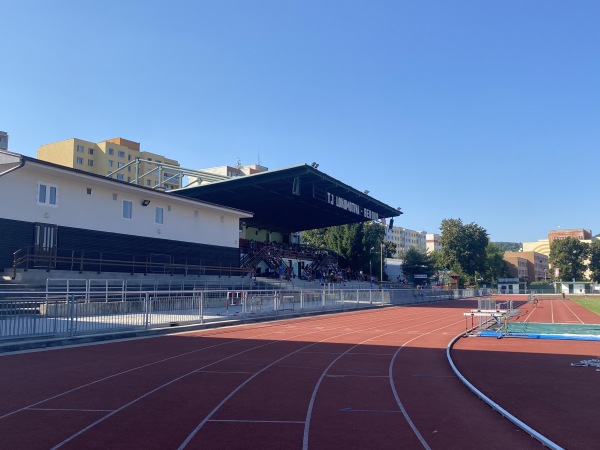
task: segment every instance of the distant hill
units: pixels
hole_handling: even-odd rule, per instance
[[[520,251],[522,247],[522,243],[512,242],[494,242],[494,244],[498,245],[503,251],[508,252],[515,252]]]

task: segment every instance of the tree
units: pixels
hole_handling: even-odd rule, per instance
[[[591,272],[591,277],[590,275],[591,280],[596,282],[600,281],[600,240],[594,240],[588,249],[590,250],[589,257],[589,263],[588,267]]]
[[[550,250],[549,261],[554,267],[559,269],[559,278],[567,280],[575,279],[576,280],[583,280],[584,276],[585,266],[584,261],[588,256],[590,249],[588,245],[573,237],[567,237],[567,238],[553,241],[550,246]]]
[[[483,274],[485,280],[491,283],[495,281],[499,278],[503,278],[508,277],[509,274],[507,265],[503,258],[504,251],[499,245],[490,242],[486,248],[486,268]]]
[[[434,251],[428,254],[428,256],[434,270],[439,272],[444,270],[448,268],[444,265],[442,257],[442,253],[439,251]]]
[[[421,279],[415,280],[414,275],[419,274],[427,275],[428,279],[435,272],[431,260],[427,254],[415,248],[411,247],[406,252],[402,267],[402,272],[409,280],[417,283],[426,282],[427,279]]]
[[[381,261],[381,253],[380,244],[384,241],[385,227],[373,222],[362,222],[333,227],[304,231],[302,235],[303,242],[307,245],[333,250],[339,255],[341,267],[348,267],[353,270],[368,273],[370,267],[380,267]],[[385,248],[384,253],[384,259],[389,250]]]
[[[309,230],[302,232],[302,239],[303,243],[309,246],[320,248],[326,248],[326,242],[325,235],[326,237],[327,228],[321,228],[319,229]]]
[[[461,219],[443,219],[440,229],[441,230],[442,262],[447,268],[460,274],[463,282],[465,276],[474,280],[476,273],[485,274],[487,266],[487,256],[486,249],[489,243],[489,238],[486,230],[473,222],[464,226]]]
[[[494,242],[494,244],[498,246],[503,252],[515,252],[520,251],[522,247],[522,243],[512,242]]]

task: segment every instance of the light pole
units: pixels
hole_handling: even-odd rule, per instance
[[[371,288],[372,286],[372,253],[374,249],[374,247],[371,247],[370,252],[369,262],[370,268],[370,274],[369,283],[371,283]]]
[[[383,257],[384,247],[384,243],[382,242],[380,246],[381,254],[381,258],[380,265],[381,263],[380,272],[380,278],[379,282],[380,284],[380,288],[381,288],[383,280]]]

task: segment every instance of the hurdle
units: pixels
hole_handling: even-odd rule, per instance
[[[468,321],[468,317],[471,317],[471,330],[477,329],[481,330],[483,326],[492,320],[502,327],[509,315],[509,310],[493,309],[473,309],[469,312],[462,313],[465,317],[465,335],[467,335],[469,330]],[[475,318],[477,318],[477,324],[475,324]],[[483,318],[487,318],[487,320],[483,320]]]
[[[237,306],[243,306],[246,302],[247,295],[247,291],[227,291],[225,304],[226,308],[226,315],[229,316],[230,314],[230,307]]]
[[[277,307],[277,311],[284,311],[289,310],[294,311],[294,306],[296,302],[295,300],[295,296],[293,295],[282,295],[278,298]]]

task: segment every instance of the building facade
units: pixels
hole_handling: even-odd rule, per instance
[[[117,180],[153,188],[159,187],[166,190],[181,188],[182,179],[178,171],[179,165],[177,161],[158,154],[140,150],[140,143],[118,137],[97,143],[75,138],[40,146],[37,153],[38,159],[99,175],[108,176]]]
[[[548,280],[550,276],[549,271],[549,260],[548,255],[532,251],[528,251],[524,252],[508,252],[504,253],[504,260],[507,264],[510,276],[513,278],[518,278],[528,282],[541,281]]]
[[[592,233],[591,230],[582,229],[582,228],[580,229],[568,229],[560,230],[562,229],[554,230],[550,231],[548,235],[548,240],[550,244],[557,240],[561,240],[570,237],[572,237],[581,241],[591,241],[592,237]]]
[[[396,253],[395,257],[401,256],[404,253],[411,248],[417,249],[423,252],[427,252],[427,238],[426,240],[427,233],[424,231],[417,231],[394,226],[390,228],[386,228],[385,240],[396,244]]]
[[[252,217],[251,213],[232,208],[209,203],[128,183],[7,152],[0,152],[0,192],[12,192],[4,197],[0,213],[0,271],[13,265],[14,255],[22,254],[48,262],[48,255],[71,257],[74,264],[79,260],[112,261],[103,265],[101,269],[110,273],[112,267],[127,261],[127,271],[144,262],[229,267],[239,267],[240,258],[239,241],[239,221]]]
[[[441,251],[442,247],[441,242],[441,234],[429,233],[427,234],[426,235],[426,245],[427,253],[429,253]]]

